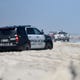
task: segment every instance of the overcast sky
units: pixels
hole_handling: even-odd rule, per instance
[[[45,32],[54,31],[64,30],[65,31],[71,33],[80,33],[80,0],[0,0],[0,26],[15,25],[31,24],[31,25],[35,26],[40,29],[44,29]]]

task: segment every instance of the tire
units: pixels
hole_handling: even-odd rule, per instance
[[[23,48],[23,50],[30,50],[31,49],[31,45],[27,43]]]
[[[65,42],[65,39],[63,39],[63,42]]]
[[[58,40],[54,39],[54,43],[55,42]]]
[[[67,42],[69,42],[69,39],[67,39]]]
[[[31,49],[31,45],[28,43],[26,43],[26,44],[22,46],[17,50],[21,51],[26,50],[30,50]]]
[[[29,44],[27,44],[26,50],[30,50],[31,49],[31,45]]]
[[[51,42],[47,42],[46,45],[46,49],[52,49],[53,47],[53,43]]]

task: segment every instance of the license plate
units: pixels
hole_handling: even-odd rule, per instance
[[[0,43],[0,46],[12,46],[14,44],[10,43]]]
[[[1,42],[8,42],[8,39],[2,39]]]

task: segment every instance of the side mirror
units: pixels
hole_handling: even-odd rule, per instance
[[[43,28],[41,31],[41,34],[44,34]]]

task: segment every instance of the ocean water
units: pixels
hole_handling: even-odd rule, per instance
[[[76,43],[80,42],[80,39],[70,39],[70,42]]]
[[[70,42],[76,43],[80,42],[80,34],[70,34],[70,39],[71,37]]]

